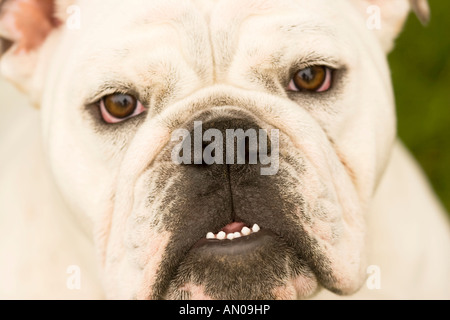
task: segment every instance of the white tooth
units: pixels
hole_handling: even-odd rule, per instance
[[[260,227],[256,224],[254,224],[252,228],[253,233],[254,232],[258,232],[260,229]]]
[[[214,239],[217,237],[213,234],[215,233],[210,232],[208,234],[207,232],[206,239]]]
[[[242,236],[240,232],[235,232],[234,234],[234,238],[240,238]]]
[[[226,237],[226,233],[222,231],[221,231],[217,234],[216,238],[220,240],[224,240]]]
[[[249,236],[247,235],[251,234],[251,229],[249,229],[249,228],[245,226],[245,227],[242,228],[241,233],[245,236]]]
[[[232,240],[234,239],[234,234],[233,233],[229,233],[228,235],[227,233],[227,239]]]

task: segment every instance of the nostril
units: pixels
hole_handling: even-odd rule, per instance
[[[193,143],[190,147],[191,151],[190,149],[191,160],[187,163],[184,164],[191,165],[195,165],[201,167],[207,167],[213,165],[212,159],[216,159],[216,149],[208,150],[205,153],[205,149],[207,149],[211,142],[209,142],[203,141],[201,144],[201,148],[196,149],[194,144]]]
[[[207,148],[210,149],[208,146],[210,146],[211,142],[209,142],[203,141],[202,146],[202,152],[203,156],[205,155],[205,151]],[[216,158],[216,148],[211,148],[212,149],[210,150],[208,150],[209,156],[213,157],[211,158]],[[204,163],[204,158],[203,161]],[[218,156],[220,156],[219,154]]]

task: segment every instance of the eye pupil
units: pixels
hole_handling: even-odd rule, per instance
[[[137,99],[131,95],[125,94],[114,94],[108,96],[104,98],[104,103],[105,107],[109,114],[116,118],[121,119],[131,116],[137,108]]]
[[[312,66],[314,67],[309,67],[301,70],[296,73],[293,79],[294,83],[298,90],[315,91],[319,90],[319,89],[324,83],[326,79],[327,72],[327,68],[323,66]]]
[[[301,77],[302,81],[306,82],[307,83],[311,83],[314,79],[315,76],[314,71],[312,68],[308,68],[301,71],[300,71],[298,76]]]

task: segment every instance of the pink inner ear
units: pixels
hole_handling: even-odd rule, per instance
[[[60,23],[54,16],[54,0],[9,0],[2,9],[1,23],[10,35],[12,41],[16,43],[18,52],[23,51],[27,52],[32,50],[41,45],[53,28],[57,27]]]

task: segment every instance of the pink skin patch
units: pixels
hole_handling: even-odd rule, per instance
[[[320,88],[315,91],[315,92],[319,92],[318,93],[327,91],[331,88],[332,80],[332,73],[331,69],[327,68],[326,67],[326,72],[325,79],[323,83]],[[300,91],[296,86],[293,79],[292,79],[289,84],[287,90],[289,91],[298,92]]]
[[[11,41],[15,42],[17,46],[17,52],[30,51],[40,46],[52,30],[60,25],[60,22],[53,16],[54,12],[54,0],[16,0],[7,2],[2,10],[3,14],[1,18],[1,23],[9,35]]]

